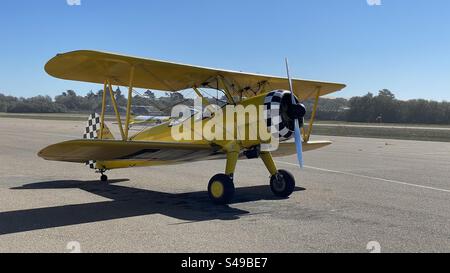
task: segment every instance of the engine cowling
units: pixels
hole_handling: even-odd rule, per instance
[[[283,90],[276,90],[271,92],[266,96],[264,104],[265,106],[265,117],[268,129],[282,141],[291,140],[295,135],[295,120],[298,119],[301,127],[304,123],[304,117],[306,114],[306,109],[304,105],[300,103],[298,99],[295,97],[296,103],[292,104],[292,97],[291,92]]]

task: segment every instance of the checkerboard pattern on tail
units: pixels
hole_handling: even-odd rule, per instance
[[[90,115],[87,123],[85,132],[83,136],[83,139],[97,139],[98,137],[98,132],[100,129],[101,124],[100,120],[100,116],[96,113]],[[91,169],[95,169],[96,163],[97,162],[92,160],[86,163]]]

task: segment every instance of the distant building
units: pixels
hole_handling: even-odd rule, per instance
[[[132,112],[138,115],[142,115],[157,116],[163,116],[164,114],[164,113],[155,107],[151,106],[133,106],[132,108]]]

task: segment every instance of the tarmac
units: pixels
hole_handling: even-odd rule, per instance
[[[382,252],[450,252],[450,143],[338,137],[314,136],[314,140],[333,140],[332,146],[305,154],[306,168],[299,169],[295,157],[277,158],[277,167],[291,171],[297,179],[297,191],[288,199],[274,198],[269,187],[269,176],[260,159],[239,161],[235,179],[237,189],[234,202],[228,206],[217,206],[210,204],[205,188],[211,176],[224,171],[225,161],[211,161],[172,166],[118,170],[109,172],[110,183],[98,182],[99,176],[84,165],[44,161],[36,156],[37,152],[48,145],[62,141],[80,138],[86,122],[37,120],[2,118],[0,124],[0,252],[69,252],[74,243],[83,252],[293,252],[349,252],[368,253],[374,244]]]

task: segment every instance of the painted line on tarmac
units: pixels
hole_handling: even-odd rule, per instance
[[[388,183],[396,184],[401,185],[418,188],[426,189],[430,190],[443,192],[450,193],[450,190],[432,187],[416,184],[393,180],[363,175],[347,172],[333,170],[320,168],[309,166],[305,166],[305,168],[320,171],[350,176],[380,181]],[[291,163],[282,161],[277,161],[277,163],[289,165],[298,167],[298,164]]]

